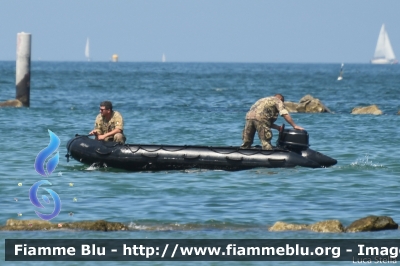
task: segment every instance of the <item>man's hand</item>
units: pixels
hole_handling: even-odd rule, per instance
[[[91,130],[93,131],[89,132],[89,135],[97,135],[98,134],[96,130]]]
[[[299,130],[303,130],[305,129],[297,125],[296,125],[292,128]]]
[[[97,135],[96,138],[97,136],[97,140],[105,140],[107,136],[105,135]]]

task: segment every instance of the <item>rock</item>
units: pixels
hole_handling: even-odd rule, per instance
[[[43,220],[20,220],[11,219],[7,220],[6,225],[6,226],[2,228],[0,229],[2,230],[13,231],[17,231],[38,230],[49,230],[56,226],[47,221]]]
[[[43,230],[68,229],[73,230],[81,230],[104,231],[112,231],[129,230],[129,228],[123,224],[118,222],[108,222],[103,220],[93,221],[87,221],[68,223],[61,223],[55,224],[48,221],[40,220],[21,220],[9,219],[4,227],[0,228],[0,231],[20,231]]]
[[[323,113],[325,112],[332,113],[320,100],[310,95],[307,95],[300,99],[299,104],[297,107],[297,111],[303,113]]]
[[[270,231],[296,231],[303,230],[307,229],[308,226],[305,224],[291,224],[283,222],[277,221],[273,226],[268,229]]]
[[[313,100],[309,102],[306,106],[306,112],[309,113],[320,113],[329,112],[325,106],[321,103],[319,99],[313,99]]]
[[[331,233],[341,233],[345,232],[345,230],[343,226],[339,220],[328,220],[324,221],[318,222],[309,226],[309,230],[316,232]]]
[[[314,99],[316,99],[312,96],[310,95],[306,95],[302,97],[299,102],[300,104],[304,104],[309,102],[313,100]]]
[[[351,114],[366,114],[381,115],[383,112],[376,106],[378,105],[369,105],[371,106],[361,107],[356,107],[352,110]]]
[[[397,114],[398,115],[400,115],[400,109]]]
[[[392,218],[387,216],[369,216],[355,221],[347,227],[346,231],[349,232],[358,232],[375,231],[391,229],[396,229],[398,228],[398,224],[394,222]]]
[[[284,104],[286,109],[290,112],[288,113],[295,113],[299,112],[297,110],[298,105],[299,105],[298,103],[290,102],[285,102]]]
[[[12,99],[14,100],[8,100],[4,102],[0,102],[0,107],[21,107],[23,106],[22,102],[16,99]]]
[[[71,230],[72,229],[76,229],[98,231],[119,231],[128,230],[128,227],[121,223],[117,222],[108,222],[103,220],[99,220],[97,221],[89,221],[75,222],[70,225]]]

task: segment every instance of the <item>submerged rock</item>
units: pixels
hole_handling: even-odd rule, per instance
[[[327,233],[360,232],[376,231],[381,230],[394,229],[398,229],[398,224],[394,222],[392,218],[387,216],[369,216],[355,221],[345,229],[339,220],[328,220],[317,222],[311,225],[305,224],[294,224],[278,221],[272,226],[268,228],[268,231],[274,232],[285,231],[295,231],[306,230],[314,232]],[[68,230],[112,231],[127,231],[129,230],[128,226],[118,222],[110,222],[102,220],[92,221],[85,221],[65,223],[52,223],[48,221],[40,220],[22,220],[8,219],[5,226],[0,227],[0,231],[15,231]],[[174,224],[163,228],[163,230],[197,230],[205,227],[197,224]],[[156,230],[161,230],[159,226],[147,226],[139,230],[147,230],[151,231]],[[224,226],[220,230],[232,230],[232,228],[228,228]]]
[[[23,106],[22,102],[16,99],[12,99],[14,100],[8,100],[4,102],[0,102],[0,107],[23,107]]]
[[[292,231],[307,230],[315,232],[326,233],[333,233],[356,232],[363,232],[383,230],[394,229],[398,229],[398,224],[394,222],[392,218],[387,216],[370,216],[354,221],[351,225],[345,228],[339,220],[331,220],[321,221],[310,225],[304,224],[292,224],[279,221],[272,226],[267,230],[275,232],[282,231]]]
[[[117,222],[108,222],[103,220],[91,221],[86,221],[67,223],[59,223],[57,224],[42,220],[20,220],[10,219],[6,221],[6,226],[0,228],[0,231],[19,231],[42,230],[52,230],[61,229],[80,230],[103,231],[119,231],[128,230],[127,226],[121,223]]]
[[[13,231],[38,230],[49,230],[55,228],[57,228],[57,225],[44,220],[20,220],[10,219],[6,221],[6,226],[0,228],[1,231]]]
[[[382,115],[383,113],[378,107],[377,105],[369,105],[371,106],[361,107],[356,107],[352,110],[351,114],[369,114],[378,115]]]
[[[347,233],[348,232],[358,232],[375,231],[393,229],[398,229],[398,224],[394,222],[394,221],[391,217],[385,216],[374,216],[373,215],[359,219],[355,221],[346,228]]]
[[[99,220],[97,221],[89,221],[75,222],[71,224],[70,225],[71,229],[76,229],[98,231],[119,231],[128,230],[127,226],[121,223],[117,222],[108,222],[103,220]]]

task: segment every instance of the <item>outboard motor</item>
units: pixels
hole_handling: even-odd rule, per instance
[[[309,136],[306,130],[285,129],[284,123],[281,128],[277,142],[277,147],[279,148],[288,150],[299,154],[303,157],[316,162],[322,166],[320,167],[328,167],[336,164],[337,160],[313,150],[309,148]]]
[[[302,153],[300,152],[306,150],[309,148],[309,136],[307,132],[308,131],[303,130],[289,129],[285,129],[285,125],[283,124],[280,131],[278,140],[277,141],[277,147],[290,150],[298,153]]]

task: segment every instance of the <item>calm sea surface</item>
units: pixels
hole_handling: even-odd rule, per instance
[[[33,62],[31,69],[31,108],[0,108],[0,131],[3,139],[0,143],[0,196],[0,225],[5,225],[7,219],[38,219],[28,194],[30,186],[44,178],[35,172],[34,163],[36,155],[49,144],[48,128],[58,135],[61,141],[59,165],[48,179],[52,184],[51,189],[58,193],[62,202],[61,212],[52,223],[102,219],[127,224],[133,230],[128,232],[49,232],[45,231],[23,232],[1,232],[0,251],[1,265],[50,265],[44,262],[4,263],[4,238],[129,238],[134,239],[157,238],[294,238],[303,239],[326,238],[400,238],[400,230],[350,234],[327,234],[307,232],[270,232],[266,229],[277,221],[311,224],[322,220],[339,219],[345,227],[355,220],[370,215],[387,215],[400,223],[400,159],[400,116],[396,115],[400,108],[400,66],[376,66],[364,64],[345,64],[344,80],[337,81],[340,64],[239,64],[207,63],[155,63]],[[232,146],[240,145],[245,113],[257,99],[281,92],[287,101],[297,102],[308,93],[320,99],[334,114],[291,114],[296,122],[309,132],[311,148],[339,160],[337,166],[325,169],[294,168],[290,169],[257,169],[234,172],[199,170],[132,173],[110,168],[100,169],[71,160],[67,164],[65,144],[76,134],[86,134],[92,130],[101,100],[112,100],[114,108],[124,115],[127,143]],[[15,62],[0,62],[0,102],[15,98]],[[385,113],[381,116],[349,114],[354,107],[375,104]],[[57,265],[123,265],[127,262],[62,262]],[[243,262],[187,262],[180,264],[223,265],[243,265]],[[245,265],[305,265],[300,262],[282,263],[249,262]],[[133,263],[144,265],[176,265],[174,262]],[[320,262],[306,262],[313,265],[328,264]],[[285,120],[280,117],[276,124],[282,124]]]

